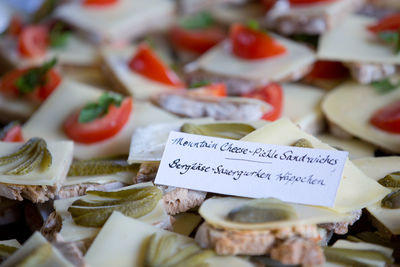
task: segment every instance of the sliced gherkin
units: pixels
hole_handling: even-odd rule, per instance
[[[227,216],[227,220],[235,222],[244,223],[262,223],[266,222],[275,221],[287,220],[298,217],[293,207],[283,202],[276,199],[268,198],[270,199],[260,199],[249,201],[249,203],[240,207],[235,208],[229,212]]]
[[[6,165],[7,164],[12,163],[20,159],[30,153],[35,148],[37,144],[40,140],[40,138],[32,138],[26,142],[20,149],[13,153],[12,154],[1,157],[0,158],[0,166]]]
[[[342,248],[328,247],[324,247],[324,253],[328,261],[346,264],[350,264],[352,266],[375,266],[373,265],[369,265],[364,263],[357,260],[357,258],[370,259],[370,260],[383,261],[387,263],[391,263],[392,259],[388,257],[384,254],[378,251],[374,250],[366,250],[350,249]]]
[[[39,167],[43,158],[44,150],[44,146],[41,139],[36,145],[33,151],[29,154],[27,159],[20,164],[14,168],[6,172],[5,174],[10,175],[23,175],[32,171],[38,167]]]
[[[150,238],[145,261],[145,266],[151,267],[158,266],[163,266],[167,267],[172,266],[176,267],[197,266],[201,266],[206,265],[205,261],[216,254],[212,250],[202,250],[196,243],[192,242],[188,242],[184,240],[181,240],[174,234],[165,235],[157,239],[157,235],[155,232]]]
[[[51,167],[52,163],[52,157],[50,152],[47,147],[45,147],[43,157],[40,166],[40,168],[42,172],[47,170]]]
[[[380,184],[386,187],[394,187],[392,188],[400,187],[400,172],[395,172],[387,175],[383,178],[377,181],[380,183]]]
[[[296,147],[309,148],[313,148],[313,147],[310,141],[304,138],[302,138],[298,140],[291,145],[292,146]]]
[[[400,190],[398,190],[390,193],[382,199],[381,204],[381,205],[383,208],[394,209],[399,209],[400,207]]]
[[[256,129],[252,126],[247,124],[241,123],[224,123],[202,124],[198,124],[186,123],[182,125],[180,130],[183,132],[193,134],[208,136],[225,138],[230,139],[238,140],[247,135]]]
[[[11,246],[6,245],[4,244],[0,244],[0,257],[3,257],[4,258],[9,256],[15,252],[18,248]]]
[[[140,164],[135,164],[129,165],[125,160],[115,159],[94,159],[90,160],[78,160],[73,162],[70,167],[68,174],[68,176],[80,176],[99,175],[112,174],[120,172],[132,172],[136,173],[139,170]]]
[[[52,246],[48,243],[46,243],[33,250],[28,256],[17,264],[16,267],[25,267],[40,266],[44,264],[51,256],[53,252],[52,250]]]
[[[159,201],[162,197],[162,193],[160,189],[153,187],[150,189],[146,187],[139,190],[125,190],[131,193],[131,195],[126,195],[126,192],[119,196],[120,199],[114,200],[107,200],[96,202],[94,207],[91,202],[75,202],[68,210],[71,214],[75,223],[82,226],[93,227],[101,227],[106,221],[113,211],[118,211],[129,217],[138,218],[150,213],[156,206]],[[105,192],[114,194],[119,192]],[[85,205],[76,206],[83,203]]]
[[[137,193],[143,190],[148,190],[148,188],[149,187],[144,187],[140,188],[133,188],[125,190],[115,191],[108,192],[102,191],[87,191],[86,193],[89,195],[97,196],[101,197],[112,198],[124,198]],[[152,189],[149,189],[150,190],[154,190],[158,192],[159,190],[158,188],[153,186],[148,186]]]

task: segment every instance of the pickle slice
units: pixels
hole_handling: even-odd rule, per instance
[[[51,256],[53,252],[52,250],[52,246],[48,243],[46,243],[33,250],[28,256],[16,265],[16,267],[25,267],[40,266],[44,264]]]
[[[211,250],[205,250],[190,256],[181,262],[173,266],[177,267],[196,266],[202,266],[206,265],[205,262],[208,258],[215,256],[215,253]]]
[[[349,264],[352,266],[375,266],[373,265],[369,265],[357,260],[356,258],[371,259],[369,260],[383,261],[387,263],[391,263],[392,259],[387,257],[387,256],[380,252],[375,250],[366,250],[350,249],[330,247],[324,247],[324,253],[328,261],[340,263],[345,264]]]
[[[283,202],[276,199],[268,198],[270,199],[259,199],[250,201],[249,203],[240,207],[235,208],[230,211],[227,216],[227,220],[240,223],[262,223],[266,222],[275,221],[288,220],[297,217],[297,215],[293,207]]]
[[[113,195],[116,193],[123,192],[123,193],[119,195],[119,199],[114,200],[104,199],[104,201],[100,200],[96,200],[96,202],[81,201],[79,202],[75,201],[73,205],[68,210],[71,214],[75,223],[82,226],[93,227],[101,227],[106,221],[113,211],[118,211],[129,217],[138,218],[150,213],[156,206],[159,201],[162,197],[162,191],[156,187],[146,188],[148,187],[139,189],[135,188],[127,191],[131,193],[131,195],[126,195],[126,192],[121,191],[117,192],[102,192],[105,193],[109,193]],[[78,207],[76,204],[85,204]]]
[[[400,207],[400,189],[396,191],[390,193],[382,199],[381,203],[381,207],[391,209],[399,209]]]
[[[30,172],[35,169],[39,166],[42,160],[44,152],[43,150],[44,148],[43,144],[40,140],[36,145],[33,151],[29,154],[27,159],[20,164],[14,168],[6,172],[5,174],[10,175],[23,175]]]
[[[395,172],[387,175],[383,178],[377,181],[380,183],[380,184],[386,187],[391,187],[395,188],[400,187],[400,172]]]
[[[0,258],[6,258],[15,252],[18,248],[15,247],[2,244],[0,244]]]
[[[30,153],[36,146],[40,139],[41,138],[32,138],[26,142],[20,149],[13,153],[12,154],[1,157],[0,158],[0,166],[3,166],[16,161],[20,159]]]
[[[313,148],[312,144],[311,143],[311,142],[304,138],[302,138],[298,140],[291,145],[292,146],[296,147],[309,148]]]
[[[136,173],[139,170],[140,164],[136,164],[130,165],[124,160],[116,159],[94,159],[90,160],[78,160],[73,162],[70,167],[68,174],[68,176],[80,176],[99,175],[112,174],[122,172],[132,172]]]
[[[183,132],[193,134],[208,136],[225,138],[230,139],[238,140],[247,135],[256,129],[252,126],[247,124],[241,123],[224,123],[202,124],[199,125],[190,123],[184,123],[180,129],[182,133]]]

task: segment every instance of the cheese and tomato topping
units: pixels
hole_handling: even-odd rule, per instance
[[[25,124],[22,131],[25,138],[37,136],[41,136],[47,140],[64,140],[69,139],[62,126],[66,119],[73,113],[85,106],[87,103],[96,102],[104,92],[96,88],[69,80],[64,80],[59,87],[31,118]],[[104,157],[124,154],[128,154],[130,140],[132,133],[135,128],[157,122],[174,121],[176,117],[158,108],[147,102],[134,101],[133,108],[128,120],[118,133],[111,138],[91,144],[76,143],[74,151],[74,158],[87,159]]]
[[[370,178],[361,171],[349,160],[346,161],[341,181],[337,192],[336,199],[333,209],[339,212],[347,212],[357,210],[368,206],[383,198],[390,190],[382,186]],[[246,141],[280,145],[290,145],[292,144],[301,138],[305,138],[311,143],[314,148],[331,150],[335,149],[323,143],[312,135],[307,134],[286,118],[283,118],[279,120],[266,125],[241,139],[241,140]]]

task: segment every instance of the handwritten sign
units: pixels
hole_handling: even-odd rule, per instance
[[[347,152],[332,150],[324,150],[286,146],[270,145],[197,135],[175,132],[171,132],[168,139],[155,181],[156,184],[172,186],[208,192],[254,198],[274,197],[288,202],[333,207],[336,194],[347,157]]]

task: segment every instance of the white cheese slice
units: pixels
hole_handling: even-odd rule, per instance
[[[321,141],[337,149],[343,150],[349,152],[349,159],[351,160],[359,158],[373,157],[376,148],[372,145],[363,141],[356,139],[345,139],[341,138],[328,134],[322,134],[317,136]],[[368,173],[366,174],[372,178]]]
[[[90,227],[86,227],[75,224],[71,215],[68,211],[68,209],[76,199],[93,199],[97,197],[87,195],[80,197],[63,199],[54,201],[54,208],[56,212],[62,219],[62,227],[60,233],[66,242],[82,240],[95,237],[100,230],[100,228]],[[156,207],[148,214],[139,218],[140,221],[150,224],[156,224],[168,220],[168,215],[165,210],[162,198],[158,203]],[[134,188],[140,188],[148,186],[154,186],[151,182],[147,183],[143,183],[125,187],[115,190],[110,191],[120,191],[129,189]]]
[[[348,213],[339,213],[327,208],[285,203],[291,206],[298,217],[292,219],[284,220],[253,224],[240,223],[226,220],[229,212],[246,204],[252,200],[244,198],[224,197],[222,198],[212,198],[207,200],[200,206],[199,213],[206,221],[208,223],[219,229],[255,230],[260,230],[273,229],[298,225],[316,224],[323,223],[339,222],[350,221],[353,216]]]
[[[63,130],[62,125],[66,118],[73,112],[91,102],[96,102],[104,91],[98,89],[93,87],[69,80],[64,80],[59,87],[47,100],[29,120],[23,127],[23,136],[26,138],[37,136],[43,137],[47,140],[64,140],[69,139]],[[128,154],[130,141],[131,136],[135,128],[157,122],[162,122],[176,120],[175,116],[162,110],[147,102],[135,101],[133,105],[133,111],[127,123],[118,134],[113,137],[103,141],[92,144],[75,143],[74,158],[84,159],[97,158],[117,155]]]
[[[55,12],[55,16],[86,32],[92,34],[94,38],[100,38],[100,41],[111,41],[128,40],[144,33],[148,30],[164,29],[171,23],[175,7],[173,1],[157,0],[138,1],[126,0],[119,0],[116,4],[102,8],[103,7],[91,7],[83,6],[81,1],[72,1],[57,8]]]
[[[24,175],[7,175],[3,173],[16,166],[13,164],[0,166],[0,182],[7,184],[32,185],[47,185],[51,186],[60,185],[65,179],[72,160],[73,148],[73,142],[65,141],[61,141],[53,142],[47,142],[47,147],[52,156],[52,163],[49,169],[43,172],[36,169]],[[24,143],[20,143],[0,142],[0,157],[16,152]]]
[[[395,54],[392,47],[379,41],[375,35],[367,31],[366,27],[377,22],[377,20],[372,18],[358,15],[353,15],[345,20],[339,25],[331,31],[323,35],[320,39],[317,56],[320,59],[350,62],[372,63],[393,64],[400,64],[400,54]]]
[[[200,223],[202,219],[199,215],[191,213],[181,213],[175,216],[174,215],[175,221],[173,224],[173,232],[177,233],[182,235],[189,236],[193,231]]]
[[[102,57],[104,62],[111,73],[110,74],[116,78],[123,87],[123,89],[136,98],[142,99],[146,99],[153,95],[157,93],[166,92],[172,90],[180,90],[171,86],[165,85],[156,81],[151,80],[140,74],[136,73],[130,69],[128,65],[129,61],[136,52],[138,48],[135,46],[128,46],[130,47],[116,49],[110,48],[106,48],[101,50]]]
[[[349,160],[346,161],[341,181],[337,192],[335,204],[333,209],[340,212],[348,212],[360,209],[368,206],[383,198],[389,191],[388,189],[382,186],[372,179],[367,176],[361,171]],[[289,120],[286,118],[282,118],[255,131],[244,137],[242,140],[267,144],[286,145],[290,145],[292,144],[301,138],[304,138],[311,142],[311,143],[314,148],[331,150],[335,149],[323,143],[315,137],[304,132]]]
[[[279,81],[287,77],[296,73],[301,73],[301,69],[308,68],[315,60],[315,56],[311,49],[310,49],[305,46],[276,35],[271,34],[272,37],[285,46],[287,50],[286,54],[265,59],[255,60],[245,60],[237,57],[232,54],[229,41],[225,41],[211,49],[198,59],[198,65],[199,69],[208,72],[212,74],[238,78],[254,81],[260,84],[265,84],[274,81]]]
[[[265,15],[265,11],[263,7],[258,3],[251,3],[244,5],[224,5],[216,6],[210,10],[212,17],[218,22],[226,25],[230,25],[234,23],[246,23],[250,20],[254,20],[261,21],[264,15]]]
[[[135,174],[130,172],[119,172],[121,173],[117,173],[108,175],[104,175],[82,176],[67,176],[66,180],[63,182],[63,186],[73,185],[77,185],[86,183],[103,184],[111,182],[116,182],[118,181],[124,184],[132,184],[135,176]]]
[[[23,246],[14,253],[1,264],[2,267],[10,267],[15,266],[32,253],[36,249],[43,245],[50,244],[39,232],[35,232],[24,244]],[[56,248],[52,246],[51,254],[46,258],[40,262],[40,267],[52,267],[56,266],[63,267],[73,267],[74,265],[65,258]]]
[[[149,238],[152,234],[156,233],[162,235],[172,234],[171,233],[134,219],[125,216],[115,211],[105,224],[90,247],[85,256],[85,260],[89,265],[98,267],[107,266],[129,267],[134,266],[144,266],[145,256]],[[207,261],[210,267],[224,266],[228,264],[232,267],[251,267],[253,265],[246,261],[236,257],[213,257]],[[187,239],[189,238],[179,235],[178,238]]]
[[[8,59],[11,64],[18,68],[38,65],[57,57],[57,59],[59,64],[63,65],[80,66],[92,66],[98,61],[98,51],[93,45],[74,34],[70,34],[64,47],[48,49],[43,57],[33,58],[26,58],[21,56],[17,48],[17,43],[15,38],[3,37],[5,38],[0,39],[0,45],[2,56]]]
[[[366,158],[355,160],[354,163],[366,174],[373,179],[378,180],[382,178],[391,173],[400,171],[400,157],[396,156],[391,157]],[[372,205],[367,208],[368,212],[377,220],[387,229],[394,235],[400,235],[400,209],[389,209],[381,207],[381,202],[379,201]]]
[[[354,83],[347,83],[326,94],[322,104],[322,109],[327,118],[342,129],[352,135],[390,151],[396,152],[400,152],[400,134],[394,134],[379,129],[372,125],[369,121],[371,117],[377,110],[390,104],[394,101],[400,99],[400,90],[394,90],[390,92],[382,94],[378,93],[374,88],[366,85],[362,85]]]
[[[323,116],[320,106],[320,103],[324,94],[325,94],[323,90],[310,86],[298,84],[289,84],[287,83],[282,85],[284,96],[283,106],[282,117],[287,117],[290,119],[306,132],[311,134],[315,134],[321,131],[324,127]]]

